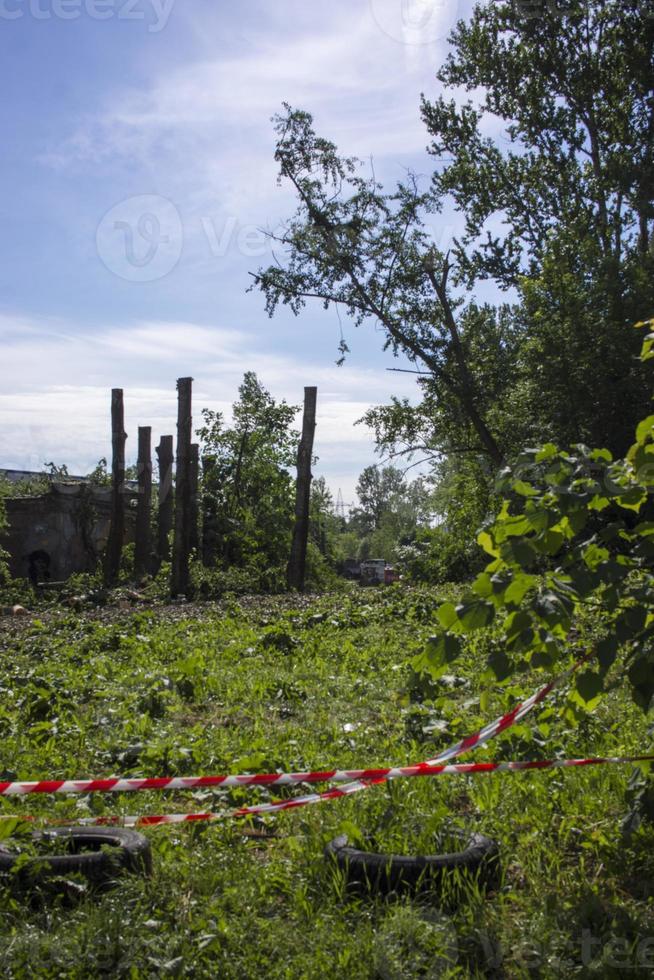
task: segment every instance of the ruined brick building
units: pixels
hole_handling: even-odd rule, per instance
[[[32,582],[65,579],[75,573],[95,570],[109,533],[110,507],[110,488],[95,486],[81,480],[52,483],[46,491],[38,495],[9,497],[4,501],[9,525],[2,537],[2,545],[9,555],[9,566],[11,574],[16,577],[29,578]],[[125,544],[133,540],[136,493],[128,487],[125,491],[126,531]]]

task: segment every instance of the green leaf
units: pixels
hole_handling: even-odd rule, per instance
[[[523,599],[526,593],[533,587],[537,580],[535,577],[524,573],[517,573],[511,583],[506,589],[504,598],[506,603],[518,605]]]
[[[439,608],[436,613],[438,621],[444,630],[457,632],[461,632],[461,624],[459,620],[455,606],[450,602],[444,602]]]
[[[512,485],[513,492],[525,497],[531,497],[537,495],[537,490],[531,485],[522,480],[517,480]]]
[[[576,688],[583,701],[588,705],[595,701],[603,691],[603,681],[601,676],[593,670],[587,670],[582,673],[578,674],[576,678]]]
[[[597,567],[597,572],[602,582],[606,584],[614,584],[623,582],[629,574],[631,570],[629,566],[612,559],[600,563]]]
[[[5,840],[12,837],[21,836],[31,838],[33,831],[33,826],[27,821],[19,817],[11,816],[4,816],[0,818],[0,840]]]
[[[486,572],[482,572],[476,578],[472,586],[472,591],[483,598],[487,598],[495,593],[491,576]]]
[[[608,449],[593,449],[589,455],[589,458],[594,461],[600,461],[613,462],[613,456]]]
[[[552,513],[546,508],[537,506],[531,501],[526,505],[525,516],[531,529],[539,533],[547,529],[552,521]]]
[[[561,548],[565,540],[563,533],[555,530],[548,530],[538,537],[534,543],[538,551],[544,554],[552,556],[556,554]]]
[[[488,660],[488,665],[498,682],[502,682],[512,675],[515,668],[503,650],[494,650],[491,654]]]
[[[622,612],[618,617],[614,625],[615,635],[618,643],[622,644],[632,639],[640,634],[645,628],[648,613],[648,609],[643,606],[639,605],[630,607]]]
[[[533,604],[533,608],[537,614],[547,625],[551,629],[565,625],[565,633],[569,627],[570,611],[564,604],[561,598],[551,591],[538,595]]]
[[[469,632],[486,627],[493,621],[495,614],[495,609],[492,603],[480,599],[465,601],[456,607],[456,612],[465,632]]]
[[[618,643],[615,636],[609,636],[598,642],[596,646],[596,650],[598,661],[603,672],[608,671],[613,664],[616,658],[618,650]]]
[[[583,530],[587,523],[588,519],[588,511],[586,507],[579,506],[567,510],[566,515],[569,524],[574,534],[577,535]]]
[[[622,508],[632,510],[638,512],[647,500],[647,492],[644,487],[636,486],[630,489],[624,494],[617,498],[617,502]]]
[[[642,445],[636,444],[630,449],[627,457],[632,466],[639,484],[644,486],[651,487],[654,483],[654,445],[650,443]]]
[[[538,451],[535,458],[537,463],[538,462],[548,461],[558,455],[559,450],[553,443],[546,443]]]
[[[429,638],[426,649],[422,654],[412,660],[412,666],[417,673],[428,673],[436,681],[447,669],[448,665],[458,657],[461,651],[461,642],[460,638],[449,633],[442,633]]]
[[[495,546],[491,535],[485,531],[481,531],[477,537],[477,543],[482,547],[485,552],[493,557],[498,558],[500,553]]]
[[[529,519],[525,515],[509,516],[503,520],[497,529],[501,533],[503,538],[518,536],[522,536],[528,533],[533,529]]]
[[[536,550],[532,542],[525,538],[516,538],[505,541],[501,547],[501,555],[504,560],[510,563],[519,565],[522,568],[528,568],[533,564],[537,556]]]
[[[634,689],[636,702],[644,709],[647,710],[654,695],[654,665],[644,655],[633,662],[628,672],[629,679]]]
[[[518,610],[507,617],[504,627],[505,636],[509,644],[513,643],[520,634],[532,627],[532,618],[525,610]]]
[[[654,415],[651,415],[640,422],[637,427],[636,434],[636,439],[639,444],[643,444],[654,437]]]
[[[567,571],[569,577],[573,588],[580,598],[584,598],[592,594],[599,585],[599,579],[598,575],[582,565],[578,565]]]
[[[609,551],[605,548],[601,548],[596,544],[591,542],[584,550],[583,557],[587,567],[594,571],[600,563],[605,562],[609,557]]]

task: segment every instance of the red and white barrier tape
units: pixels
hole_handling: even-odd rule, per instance
[[[638,756],[598,757],[581,759],[520,761],[447,764],[435,766],[419,765],[393,770],[396,774],[392,777],[386,775],[370,780],[371,784],[383,781],[387,778],[430,776],[461,774],[486,774],[500,772],[515,772],[563,768],[576,768],[612,764],[635,764],[641,762],[654,762],[654,755],[640,755]],[[215,821],[266,812],[265,805],[247,807],[224,813],[209,812],[155,815],[131,815],[123,816],[113,815],[78,819],[74,822],[84,826],[108,826],[141,827],[163,824],[176,824],[190,822]],[[282,801],[284,810],[299,805],[297,800]],[[323,794],[323,798],[333,798],[339,793],[335,791],[333,795]],[[379,773],[388,773],[392,770],[378,770]],[[60,821],[44,821],[51,824]]]
[[[463,739],[433,759],[420,764],[425,770],[436,767],[443,763],[485,743],[518,722],[557,687],[561,685],[594,654],[589,653],[566,671],[559,675],[532,696],[477,732]],[[313,793],[291,799],[245,807],[233,812],[230,816],[237,817],[260,814],[270,814],[314,804],[329,800],[342,798],[367,789],[371,786],[383,783],[395,776],[383,775],[372,778],[357,779],[342,786],[319,793]]]
[[[376,781],[396,778],[409,774],[408,769],[428,769],[477,747],[514,725],[561,684],[589,658],[586,657],[507,713],[433,758],[414,767],[392,767],[380,769],[333,770],[307,772],[177,777],[112,778],[75,780],[51,780],[0,782],[0,796],[37,794],[41,793],[80,794],[99,792],[120,792],[182,790],[213,787],[227,788],[249,786],[272,786],[293,785],[304,782],[346,782],[352,780],[364,783],[360,786],[343,787],[338,791],[341,796],[364,788]]]
[[[463,739],[433,759],[412,767],[391,768],[380,770],[360,770],[355,778],[341,787],[290,799],[245,807],[224,816],[240,817],[258,814],[270,814],[347,796],[404,775],[407,769],[420,770],[419,775],[437,774],[437,769],[445,762],[483,744],[514,725],[550,694],[552,690],[563,683],[591,657],[591,652],[555,678],[532,696],[477,732]],[[225,777],[167,777],[136,780],[53,780],[0,783],[0,795],[20,795],[57,792],[82,793],[97,791],[115,792],[154,789],[186,789],[212,785],[230,786],[229,780],[236,780],[230,785],[282,785],[310,781],[307,777],[314,776],[316,781],[335,780],[336,775],[349,781],[355,772],[344,770],[324,772],[288,774],[261,774]],[[189,822],[195,820],[223,819],[223,815],[199,814],[180,814],[145,817],[111,817],[89,818],[81,822],[92,825],[118,823],[144,826],[149,824]]]

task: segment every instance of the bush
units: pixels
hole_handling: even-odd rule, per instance
[[[286,566],[267,566],[264,562],[242,566],[207,568],[199,561],[191,563],[191,582],[193,594],[205,599],[219,599],[229,594],[240,596],[248,594],[278,594],[286,590]]]
[[[467,541],[454,535],[444,526],[440,525],[433,528],[419,529],[413,542],[398,549],[397,557],[399,563],[404,571],[412,581],[433,584],[441,584],[447,582],[464,582],[483,567],[483,558],[473,538],[468,536]]]
[[[592,608],[600,633],[588,666],[576,674],[576,702],[581,707],[594,704],[605,691],[607,673],[618,658],[630,684],[634,701],[646,712],[654,705],[654,438],[654,414],[637,425],[636,440],[624,459],[615,460],[607,449],[590,450],[581,444],[563,452],[552,444],[524,451],[512,468],[501,472],[497,487],[505,499],[498,514],[479,535],[478,542],[491,560],[458,605],[444,603],[437,612],[441,629],[413,665],[437,679],[462,652],[463,636],[497,623],[500,641],[488,661],[489,675],[502,682],[520,671],[538,666],[560,670],[560,662],[568,663],[575,646],[573,628],[585,609]],[[640,356],[644,362],[654,358],[654,331],[647,336]]]

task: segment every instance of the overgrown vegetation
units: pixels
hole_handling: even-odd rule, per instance
[[[245,834],[263,826],[232,823],[146,830],[155,851],[153,879],[125,879],[111,892],[26,904],[4,888],[1,899],[5,937],[0,962],[6,977],[38,976],[255,976],[412,977],[440,963],[445,977],[526,976],[601,976],[649,976],[646,938],[652,935],[652,830],[645,824],[625,838],[621,829],[629,769],[603,769],[413,780],[265,820],[264,837]],[[4,778],[287,770],[422,760],[472,730],[543,682],[539,669],[490,686],[477,667],[498,638],[477,633],[469,639],[454,673],[428,682],[415,675],[406,662],[426,648],[440,600],[431,592],[394,587],[381,593],[354,589],[350,595],[309,600],[280,598],[157,614],[116,615],[104,620],[57,613],[5,632],[2,724]],[[501,844],[503,872],[498,891],[486,896],[470,888],[457,901],[389,900],[351,896],[321,853],[325,842],[344,830],[365,845],[410,853],[433,848],[457,829],[489,833]],[[644,717],[616,686],[603,704],[588,714],[573,696],[559,691],[529,720],[499,738],[474,758],[534,758],[639,752],[648,737]],[[97,814],[224,809],[271,797],[270,790],[112,796],[1,798],[1,813],[71,819]],[[593,616],[580,621],[575,647],[582,650],[598,636]]]
[[[504,732],[475,755],[482,760],[636,755],[649,749],[654,691],[654,423],[648,362],[654,359],[653,132],[652,72],[654,21],[636,0],[519,4],[482,2],[452,34],[450,56],[437,74],[447,94],[421,105],[435,167],[428,188],[412,175],[389,191],[315,132],[310,113],[289,107],[275,120],[280,177],[297,191],[298,210],[277,239],[278,262],[254,277],[272,316],[281,302],[298,313],[310,298],[345,309],[356,326],[370,320],[384,328],[385,346],[417,368],[420,402],[395,399],[366,413],[384,462],[363,469],[347,516],[321,477],[313,480],[307,582],[318,596],[251,596],[284,592],[293,516],[296,408],[275,400],[253,373],[246,373],[229,424],[219,413],[203,412],[202,534],[191,564],[194,595],[217,603],[169,606],[169,566],[164,562],[130,599],[155,603],[148,612],[128,613],[133,555],[126,548],[120,588],[110,595],[93,575],[73,579],[61,595],[41,600],[37,618],[2,628],[1,779],[286,771],[420,762],[514,706],[548,677],[585,658],[568,691],[557,689],[532,717]],[[10,876],[0,884],[8,940],[0,952],[4,976],[367,977],[646,977],[652,973],[654,793],[648,764],[406,781],[268,819],[149,831],[157,856],[152,880],[124,879],[111,892],[95,894],[79,882],[59,882],[59,894],[19,895]],[[323,855],[324,843],[342,831],[363,847],[423,854],[478,829],[499,840],[502,880],[489,895],[468,881],[429,899],[355,897]],[[191,794],[0,799],[0,836],[20,844],[27,826],[14,815],[67,820],[116,813],[229,809],[271,797],[271,790],[241,789]],[[399,563],[405,581],[385,590],[356,590],[335,573],[369,556]],[[429,223],[451,205],[466,221],[449,251],[438,249]],[[508,292],[509,303],[483,304],[476,296],[485,280]],[[420,459],[425,473],[412,480],[400,466]],[[99,461],[90,482],[106,484],[106,461]],[[10,582],[1,594],[14,602],[22,586]],[[638,353],[637,319],[650,331]]]
[[[577,690],[584,701],[592,701],[601,694],[606,676],[620,651],[625,651],[629,679],[636,702],[647,712],[654,697],[654,572],[654,414],[638,423],[635,442],[624,459],[614,460],[608,449],[590,450],[582,444],[564,452],[552,444],[522,453],[513,466],[500,475],[499,488],[505,496],[500,512],[477,539],[492,560],[457,607],[446,603],[437,613],[443,630],[434,640],[421,665],[435,676],[446,669],[461,649],[461,635],[487,627],[501,613],[501,646],[494,651],[488,666],[500,681],[524,666],[542,665],[554,668],[569,655],[571,635],[584,608],[592,608],[603,634],[587,670],[577,676]],[[643,344],[640,358],[644,362],[654,359],[654,333],[649,332]],[[654,320],[636,326],[653,328]]]

